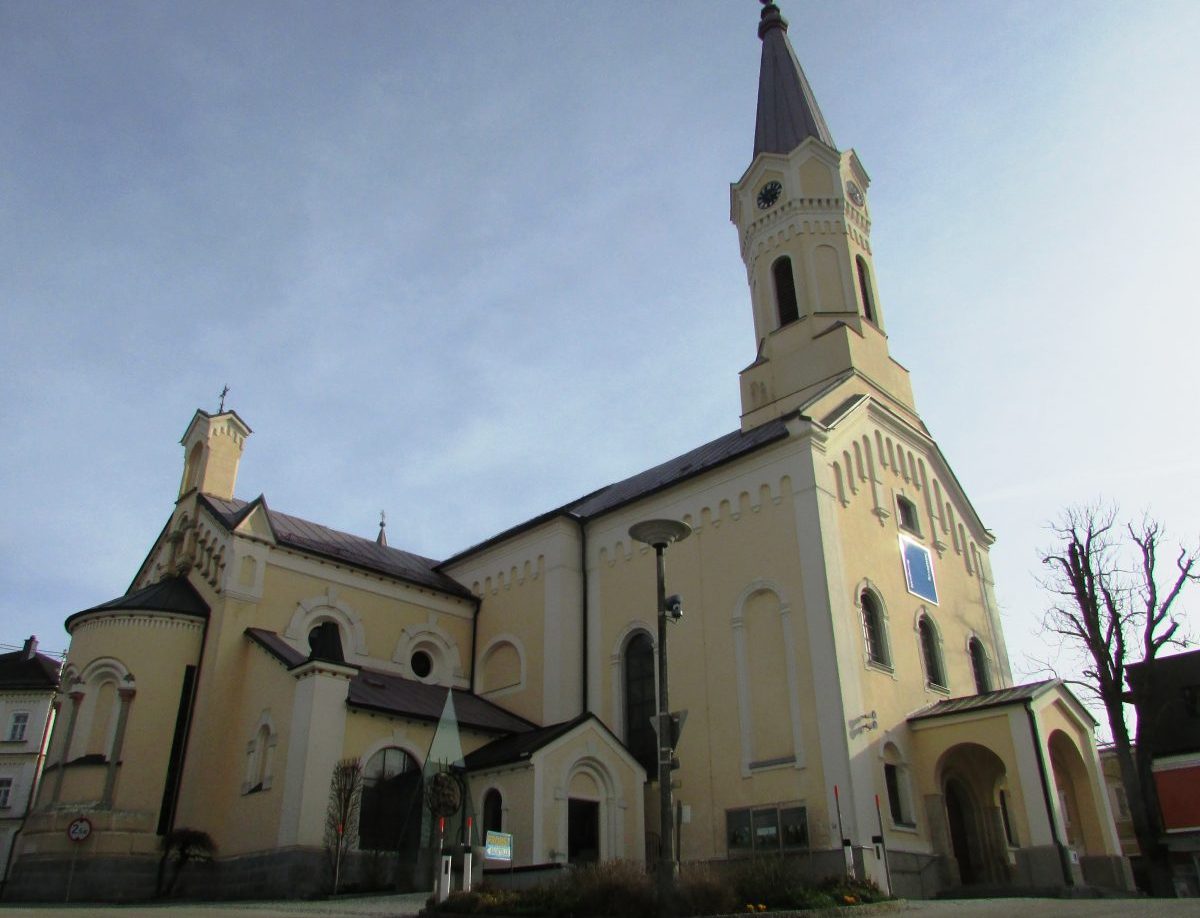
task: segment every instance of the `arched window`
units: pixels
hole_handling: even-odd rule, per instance
[[[342,646],[340,631],[336,623],[331,621],[324,621],[312,628],[309,633],[308,638],[310,650],[310,658],[338,663],[343,663],[345,659]]]
[[[186,460],[183,478],[180,491],[181,494],[199,486],[201,474],[201,466],[204,446],[202,442],[196,442],[190,451]]]
[[[483,798],[482,815],[482,832],[493,831],[502,832],[503,810],[502,795],[498,789],[492,788],[487,791]]]
[[[403,750],[393,746],[379,750],[369,758],[364,768],[359,823],[359,848],[366,850],[381,850],[396,851],[407,848],[420,837],[421,809],[421,773],[415,761]]]
[[[890,814],[893,825],[911,827],[914,823],[908,771],[895,744],[887,743],[883,749],[885,783]]]
[[[799,319],[798,304],[791,259],[785,256],[777,259],[772,266],[772,275],[774,283],[779,321],[781,327]]]
[[[866,319],[874,323],[876,319],[875,310],[871,292],[869,270],[862,256],[856,256],[856,265],[859,285],[863,308],[863,314]]]
[[[272,766],[276,738],[264,711],[264,718],[260,723],[254,737],[247,745],[247,761],[245,777],[242,788],[242,794],[254,793],[270,789],[272,782]]]
[[[928,615],[921,615],[918,624],[918,630],[927,683],[944,689],[947,685],[939,649],[939,639],[935,627]]]
[[[625,741],[632,755],[646,771],[648,778],[653,779],[657,774],[657,735],[651,722],[656,713],[656,692],[653,645],[647,632],[638,632],[627,643],[624,655],[624,711]]]
[[[109,678],[98,684],[90,693],[90,722],[84,750],[84,755],[107,759],[110,753],[117,714],[117,686],[115,681]]]
[[[891,663],[882,609],[878,601],[868,589],[861,593],[860,600],[867,653],[870,662],[880,665],[890,667]]]
[[[969,642],[969,651],[977,693],[982,694],[992,690],[987,657],[983,644],[978,638],[972,637]]]

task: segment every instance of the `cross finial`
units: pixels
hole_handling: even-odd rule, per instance
[[[376,540],[378,545],[386,546],[387,544],[385,532],[386,524],[386,516],[385,511],[381,510],[380,512],[379,533]]]
[[[227,384],[225,385],[220,393],[220,397],[218,414],[224,413],[224,405],[226,396],[230,390]]]

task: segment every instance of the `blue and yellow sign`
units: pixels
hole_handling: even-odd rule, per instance
[[[910,592],[935,604],[938,600],[930,552],[923,545],[901,536],[900,545],[907,587]]]
[[[492,831],[487,831],[485,835],[485,857],[492,860],[511,861],[513,856],[512,847],[512,834]]]

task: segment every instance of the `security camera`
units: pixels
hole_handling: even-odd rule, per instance
[[[679,621],[683,616],[682,603],[682,599],[679,594],[675,594],[666,598],[665,603],[666,607],[665,612],[673,621]]]

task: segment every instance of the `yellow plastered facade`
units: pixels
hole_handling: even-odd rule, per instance
[[[926,896],[961,884],[1128,885],[1095,751],[1090,718],[1060,682],[1013,685],[987,553],[993,541],[917,411],[908,371],[892,357],[872,255],[867,173],[857,155],[810,135],[788,152],[761,152],[730,190],[730,209],[749,283],[754,359],[739,376],[743,410],[726,437],[506,531],[441,563],[406,554],[377,539],[339,533],[274,512],[263,499],[234,500],[237,471],[250,430],[234,412],[197,412],[183,438],[183,482],[174,508],[125,596],[68,619],[72,637],[47,776],[16,861],[27,888],[80,856],[119,875],[123,859],[152,858],[162,835],[185,826],[211,835],[224,891],[304,893],[322,890],[330,778],[339,761],[357,761],[368,777],[351,854],[381,843],[379,813],[417,813],[417,823],[391,840],[414,861],[387,882],[425,884],[432,864],[433,772],[450,767],[459,773],[475,828],[512,833],[515,867],[532,870],[616,858],[638,861],[657,858],[659,778],[644,741],[661,672],[654,550],[630,537],[631,525],[656,518],[686,522],[691,534],[665,551],[667,592],[682,594],[683,619],[666,625],[671,710],[687,712],[673,773],[680,860],[698,863],[779,854],[800,856],[820,876],[849,870],[901,895]],[[97,830],[82,846],[67,840],[64,826],[86,812]],[[83,878],[97,896],[119,897],[96,870]],[[499,794],[498,825],[482,824],[493,794]]]

